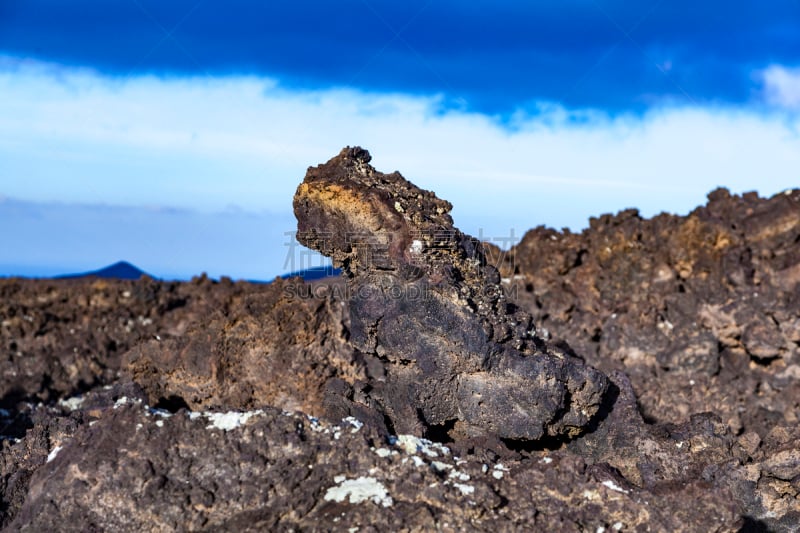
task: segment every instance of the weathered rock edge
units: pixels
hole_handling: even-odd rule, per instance
[[[349,340],[365,361],[369,376],[356,395],[361,402],[386,414],[397,432],[419,433],[434,426],[450,427],[463,434],[535,441],[547,437],[573,437],[580,434],[598,410],[608,386],[607,377],[578,358],[549,346],[536,333],[531,317],[505,298],[497,269],[487,263],[481,243],[456,229],[450,216],[451,204],[409,182],[398,172],[383,174],[369,165],[371,157],[365,149],[347,147],[327,163],[309,169],[293,200],[300,242],[332,258],[335,266],[342,268],[348,280],[351,331]]]

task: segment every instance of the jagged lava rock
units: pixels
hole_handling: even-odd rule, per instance
[[[86,278],[82,279],[0,279],[0,345],[6,351],[0,359],[0,408],[13,412],[20,401],[54,401],[61,397],[76,394],[99,384],[108,384],[117,379],[122,354],[143,340],[158,337],[164,339],[181,336],[188,325],[209,310],[221,307],[229,292],[243,290],[242,284],[215,284],[203,276],[188,283],[162,282],[146,277],[134,281]]]
[[[297,277],[289,280],[277,279],[268,285],[251,287],[250,291],[228,301],[223,308],[211,311],[203,319],[187,326],[186,335],[172,338],[151,339],[136,346],[122,357],[123,374],[142,386],[151,405],[168,404],[182,405],[194,409],[222,408],[251,409],[268,405],[290,410],[300,410],[318,416],[324,413],[324,398],[327,382],[333,378],[353,382],[364,377],[360,363],[356,361],[345,337],[347,316],[342,303],[327,286],[314,291]]]
[[[800,190],[787,191],[763,199],[754,193],[735,195],[720,188],[708,195],[708,203],[685,216],[662,214],[647,220],[634,210],[593,218],[590,227],[579,234],[540,227],[529,231],[518,245],[504,254],[501,266],[519,305],[532,313],[541,332],[565,340],[589,362],[606,373],[623,370],[631,379],[642,413],[651,421],[680,423],[692,414],[707,411],[716,413],[736,432],[756,431],[762,438],[777,424],[797,425],[800,420],[800,274]]]
[[[332,258],[348,278],[351,329],[350,342],[365,360],[370,379],[358,393],[363,403],[375,406],[387,415],[397,431],[418,433],[433,426],[453,427],[465,434],[490,434],[501,438],[535,440],[548,436],[576,436],[597,411],[607,386],[605,376],[579,359],[545,344],[536,334],[531,317],[505,298],[497,270],[486,262],[481,242],[456,230],[449,214],[452,205],[404,179],[398,172],[383,174],[369,165],[370,153],[360,148],[346,148],[327,163],[310,169],[295,193],[294,204],[300,242]]]
[[[14,485],[17,510],[5,526],[7,531],[313,531],[510,531],[687,530],[718,532],[735,530],[739,512],[728,491],[708,490],[706,482],[690,481],[656,493],[634,487],[609,467],[588,464],[579,456],[563,451],[542,454],[524,461],[486,456],[457,457],[445,446],[404,434],[390,444],[373,428],[351,419],[334,424],[269,407],[251,411],[179,411],[173,414],[147,406],[143,392],[130,383],[85,395],[74,410],[40,406],[36,425],[26,439],[6,448],[0,467],[11,471],[16,460],[27,479]]]

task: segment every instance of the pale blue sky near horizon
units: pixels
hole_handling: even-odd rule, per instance
[[[214,2],[133,0],[110,3],[80,0],[66,6],[52,0],[0,4],[0,275],[45,276],[93,270],[123,259],[158,277],[183,280],[198,274],[265,280],[286,272],[320,264],[321,259],[287,243],[295,226],[291,198],[307,167],[326,161],[346,145],[360,145],[371,151],[376,169],[400,171],[407,179],[454,203],[453,219],[462,230],[502,244],[538,225],[582,230],[590,217],[635,206],[647,217],[663,211],[684,214],[704,202],[707,193],[721,185],[736,193],[754,190],[765,196],[798,186],[800,169],[800,3],[782,0],[758,8],[714,1],[699,7],[687,1],[570,0],[559,4],[509,1],[474,5],[432,0],[399,4],[373,0],[348,1],[335,9],[323,1],[296,5],[235,0],[222,9]]]

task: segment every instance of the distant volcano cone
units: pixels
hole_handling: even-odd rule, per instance
[[[65,279],[72,278],[93,277],[132,280],[136,280],[144,276],[150,276],[148,274],[137,267],[125,261],[120,261],[95,271],[85,272],[87,273],[71,274],[58,277]]]

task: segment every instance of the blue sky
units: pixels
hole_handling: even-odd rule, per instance
[[[591,216],[635,206],[648,216],[663,210],[685,214],[717,186],[769,195],[797,185],[800,165],[800,0],[768,2],[608,1],[522,2],[380,1],[306,2],[106,0],[102,1],[6,0],[0,6],[0,227],[13,229],[0,233],[0,274],[40,275],[95,268],[123,258],[159,276],[185,278],[199,272],[260,280],[316,260],[299,251],[287,262],[286,233],[294,228],[290,199],[307,166],[327,160],[343,146],[359,144],[369,149],[379,170],[400,170],[411,180],[453,202],[455,222],[466,231],[499,241],[539,224],[580,230]]]

